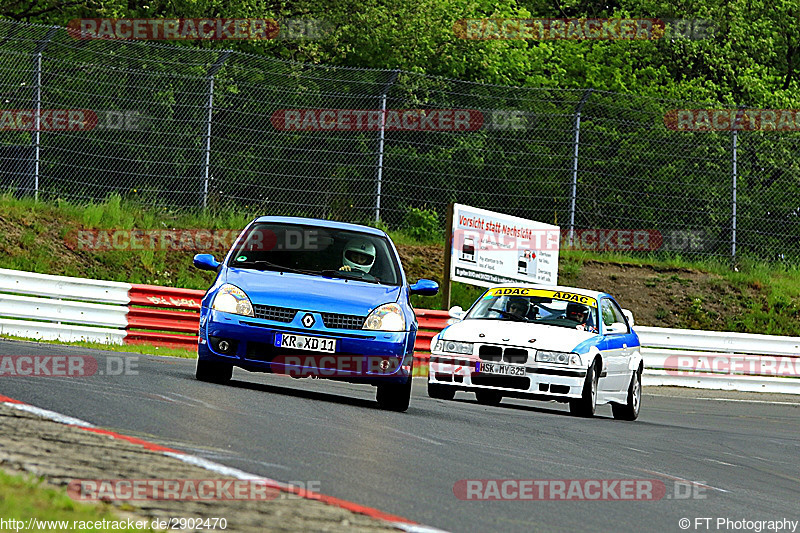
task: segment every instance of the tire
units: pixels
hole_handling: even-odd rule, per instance
[[[382,383],[377,385],[377,389],[376,398],[379,408],[389,411],[402,412],[407,411],[410,403],[412,379],[409,375],[407,382],[403,384],[391,383]]]
[[[628,390],[627,403],[623,405],[621,404],[612,404],[612,412],[615,419],[632,421],[637,419],[639,415],[641,404],[642,389],[641,382],[641,372],[638,370],[633,373],[630,385]]]
[[[203,360],[198,358],[196,364],[196,370],[195,375],[196,379],[200,381],[221,384],[226,384],[231,380],[233,371],[233,365],[228,363]]]
[[[502,394],[496,391],[490,390],[476,390],[475,392],[478,403],[485,405],[494,406],[499,405],[503,398]]]
[[[447,386],[434,383],[428,382],[427,390],[428,396],[435,399],[448,400],[453,400],[457,389],[453,386]]]
[[[583,388],[581,399],[574,399],[569,401],[570,411],[573,415],[584,417],[593,417],[596,410],[596,403],[599,374],[596,362],[594,362],[587,372]]]

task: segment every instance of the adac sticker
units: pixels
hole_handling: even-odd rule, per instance
[[[503,287],[499,288],[491,289],[485,293],[484,299],[488,299],[503,296],[534,296],[569,301],[586,305],[593,307],[597,307],[596,299],[586,296],[567,292],[542,289],[538,289],[519,287]]]

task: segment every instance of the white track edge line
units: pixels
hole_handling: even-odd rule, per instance
[[[81,427],[94,428],[95,426],[88,422],[52,411],[37,407],[27,404],[21,403],[3,402],[3,404],[9,407],[34,414],[47,419],[60,423],[68,425],[72,425]]]

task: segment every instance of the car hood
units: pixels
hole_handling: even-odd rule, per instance
[[[253,304],[267,305],[304,310],[365,316],[378,305],[397,301],[401,290],[401,286],[390,286],[351,280],[293,273],[228,268],[225,281],[244,290]]]
[[[453,340],[466,342],[513,345],[530,347],[538,349],[571,352],[582,342],[598,336],[593,333],[564,327],[485,319],[469,319],[449,326],[441,335],[442,340]],[[536,342],[528,342],[533,338]]]

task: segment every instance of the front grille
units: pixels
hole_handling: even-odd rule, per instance
[[[505,348],[503,356],[504,361],[509,363],[520,364],[526,364],[528,355],[527,350],[520,348]]]
[[[255,318],[264,319],[286,323],[292,322],[298,310],[272,306],[255,304],[253,307]]]
[[[516,348],[510,347],[504,348],[500,346],[484,345],[479,347],[479,358],[486,361],[500,362],[501,361],[514,364],[523,364],[527,363],[528,355],[528,351],[523,348]]]
[[[326,328],[337,329],[362,329],[366,317],[360,316],[340,314],[330,313],[321,313],[323,323]]]
[[[513,389],[524,390],[528,390],[530,386],[530,380],[528,377],[516,376],[510,376],[486,374],[487,375],[473,374],[471,378],[474,385],[481,385]]]
[[[479,355],[480,359],[488,361],[494,361],[498,362],[501,361],[502,355],[502,347],[498,346],[492,346],[484,345],[479,347]]]
[[[255,317],[261,319],[265,319],[279,322],[288,323],[293,322],[295,315],[301,310],[272,306],[255,304],[253,306]],[[362,329],[366,317],[333,313],[321,313],[323,323],[326,328],[339,329]]]

